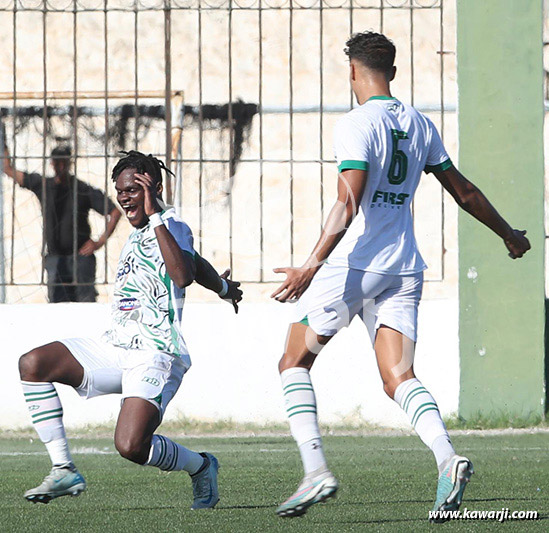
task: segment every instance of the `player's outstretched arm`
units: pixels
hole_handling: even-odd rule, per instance
[[[338,197],[328,216],[320,237],[311,254],[302,267],[298,268],[293,267],[279,268],[274,269],[274,273],[285,273],[287,278],[270,297],[282,302],[298,300],[310,284],[314,276],[344,235],[351,222],[358,212],[367,179],[367,171],[354,169],[350,169],[340,172],[338,182]]]
[[[482,192],[453,166],[446,170],[434,172],[436,177],[442,185],[453,197],[459,206],[485,225],[502,238],[509,252],[509,256],[514,259],[522,257],[531,247],[529,242],[525,235],[527,231],[513,229],[497,211],[488,200]]]
[[[175,285],[180,288],[186,287],[194,281],[196,268],[194,258],[189,254],[184,253],[173,236],[164,224],[160,224],[154,228],[155,233],[166,268],[168,274]],[[135,179],[136,183],[143,187],[145,195],[144,209],[146,214],[149,218],[157,213],[160,214],[162,210],[159,204],[155,184],[152,178],[148,173],[142,174],[135,173]]]
[[[238,304],[242,299],[243,291],[239,288],[241,283],[229,279],[230,273],[230,269],[228,269],[220,276],[211,264],[196,252],[195,257],[196,270],[195,281],[206,288],[216,293],[223,299],[231,303],[234,307],[235,313],[238,313]]]

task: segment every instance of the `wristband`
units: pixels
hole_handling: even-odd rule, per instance
[[[222,286],[222,288],[220,292],[218,293],[219,297],[223,298],[228,293],[229,287],[228,283],[227,282],[224,278],[221,278]]]
[[[152,229],[164,224],[160,211],[149,216],[149,222]]]

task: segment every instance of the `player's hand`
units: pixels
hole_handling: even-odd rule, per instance
[[[102,245],[99,241],[95,241],[91,239],[89,239],[82,245],[78,252],[79,255],[85,256],[89,256],[93,255],[94,252],[99,249]]]
[[[286,279],[270,297],[273,298],[280,302],[293,302],[299,299],[308,287],[310,284],[316,272],[316,268],[309,268],[303,267],[299,268],[293,267],[288,267],[284,268],[276,268],[272,270],[276,273],[286,273]]]
[[[526,230],[519,230],[513,229],[511,235],[504,240],[505,245],[509,251],[509,255],[512,259],[521,258],[531,247],[529,240],[525,236],[527,232]]]
[[[228,268],[220,277],[226,281],[228,285],[228,291],[222,299],[232,304],[234,308],[236,314],[238,314],[238,303],[242,300],[243,294],[243,290],[239,289],[240,283],[229,279],[230,273],[232,272]]]
[[[144,208],[145,214],[149,217],[155,213],[160,213],[162,209],[158,202],[158,200],[156,184],[151,176],[147,173],[143,174],[135,173],[135,181],[143,188],[145,197]]]

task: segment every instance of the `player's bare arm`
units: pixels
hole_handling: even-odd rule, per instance
[[[121,212],[115,207],[108,215],[107,226],[104,233],[99,238],[96,242],[91,238],[82,245],[78,252],[80,255],[89,256],[93,254],[97,250],[104,246],[107,240],[113,233],[121,217]]]
[[[196,266],[194,260],[190,255],[183,252],[172,235],[163,223],[155,227],[155,234],[157,238],[160,250],[164,259],[167,272],[170,277],[176,286],[180,288],[190,285],[195,279]],[[135,173],[135,182],[142,187],[144,194],[144,209],[145,215],[149,218],[155,214],[159,214],[163,211],[158,202],[158,189],[162,185],[157,185],[149,174],[143,174]]]
[[[497,211],[482,192],[453,166],[446,170],[435,172],[436,177],[442,185],[453,197],[459,206],[485,225],[502,238],[509,252],[509,256],[514,259],[522,257],[531,247],[529,241],[525,236],[526,230],[513,229]]]
[[[205,259],[196,252],[195,257],[196,270],[195,279],[197,283],[210,290],[219,294],[221,298],[232,304],[236,313],[238,313],[238,304],[242,299],[243,292],[240,288],[240,283],[229,279],[230,273],[230,269],[225,270],[223,274],[219,275],[212,265]]]
[[[367,179],[367,171],[354,169],[349,169],[340,173],[338,181],[338,197],[329,214],[318,241],[309,257],[302,267],[290,267],[273,269],[275,273],[286,273],[286,279],[271,296],[280,302],[284,302],[299,299],[310,284],[315,274],[341,239],[358,211]]]

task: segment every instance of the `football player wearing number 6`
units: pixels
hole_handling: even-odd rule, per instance
[[[512,259],[519,258],[531,247],[523,231],[515,230],[502,218],[479,189],[464,177],[452,163],[432,122],[417,110],[392,96],[389,86],[396,72],[394,65],[395,47],[384,35],[367,32],[353,35],[347,42],[345,51],[350,61],[350,82],[359,105],[343,117],[336,126],[334,140],[339,173],[337,200],[329,215],[319,240],[305,264],[299,268],[279,268],[274,271],[286,274],[286,279],[272,296],[281,302],[298,301],[279,368],[291,432],[299,447],[305,475],[297,491],[276,510],[280,516],[297,516],[305,513],[310,506],[336,494],[338,482],[327,467],[318,426],[315,395],[309,372],[321,348],[357,314],[365,322],[373,344],[385,392],[404,410],[420,438],[433,452],[440,473],[434,510],[454,510],[459,508],[465,487],[474,470],[469,459],[456,454],[434,399],[414,374],[413,364],[417,325],[417,312],[422,290],[424,264],[414,237],[411,203],[423,171],[433,174],[461,207],[501,237]]]

